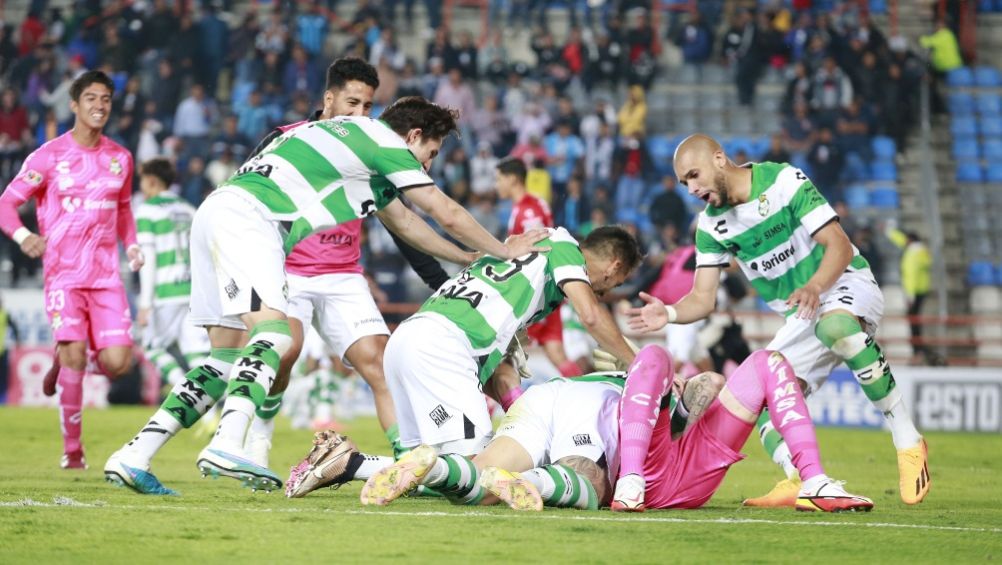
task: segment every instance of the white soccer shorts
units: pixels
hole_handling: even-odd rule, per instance
[[[191,323],[200,326],[220,326],[238,329],[246,329],[239,316],[257,310],[263,305],[285,313],[287,309],[287,289],[284,266],[285,256],[282,236],[278,222],[268,220],[251,196],[240,194],[238,189],[216,189],[196,211],[191,231],[192,290],[191,309]]]
[[[792,315],[786,318],[786,322],[766,348],[781,352],[791,364],[797,376],[808,384],[807,395],[820,388],[833,370],[842,363],[842,359],[826,347],[815,335],[816,322],[822,314],[835,310],[847,310],[864,321],[863,329],[870,336],[875,335],[884,310],[883,296],[870,270],[844,273],[827,293],[821,294],[821,303],[817,315],[811,320],[800,319]]]
[[[497,430],[497,437],[507,436],[519,443],[529,454],[535,467],[553,463],[567,456],[580,456],[598,462],[604,455],[608,466],[614,466],[618,460],[618,423],[621,388],[610,383],[554,379],[544,384],[532,386],[511,407]]]
[[[149,321],[143,332],[143,346],[148,349],[165,349],[176,343],[183,354],[189,353],[208,352],[210,348],[206,330],[191,323],[189,319],[189,305],[185,302],[174,303],[154,306],[150,312]]]
[[[434,314],[425,313],[408,319],[397,328],[390,337],[384,355],[384,366],[387,384],[393,399],[399,427],[401,444],[405,447],[414,447],[423,443],[444,448],[442,444],[472,445],[474,450],[484,446],[492,435],[492,424],[478,377],[478,368],[473,350],[466,336],[450,322]],[[475,455],[476,451],[461,452],[462,455]]]
[[[699,333],[706,325],[706,321],[703,320],[688,324],[669,324],[665,327],[666,339],[666,347],[674,360],[680,363],[695,363],[710,357],[707,349],[700,344]]]
[[[288,315],[300,320],[304,326],[312,325],[335,354],[342,359],[349,348],[361,338],[374,335],[391,335],[372,296],[367,282],[363,275],[355,273],[337,273],[313,276],[287,275],[289,290]]]

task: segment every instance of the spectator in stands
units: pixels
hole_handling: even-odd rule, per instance
[[[594,187],[600,184],[607,185],[611,184],[613,164],[616,150],[616,140],[609,122],[602,121],[598,123],[598,135],[585,139],[585,175],[588,191],[591,194]]]
[[[167,47],[167,53],[179,75],[186,79],[196,79],[197,62],[201,53],[200,36],[198,29],[194,25],[193,16],[189,13],[183,13],[179,20],[179,28]]]
[[[378,67],[384,64],[389,70],[398,71],[403,68],[406,63],[406,56],[397,41],[395,32],[390,26],[381,30],[379,38],[371,47],[369,54],[369,60],[372,65]],[[382,76],[380,81],[382,85]]]
[[[807,49],[800,60],[807,66],[808,73],[813,76],[814,73],[821,68],[825,58],[831,54],[830,44],[825,40],[825,34],[817,31],[809,41]]]
[[[228,146],[223,148],[222,152],[208,163],[205,169],[205,176],[211,186],[215,187],[220,185],[235,173],[239,165],[234,159],[233,150]]]
[[[789,53],[791,61],[801,61],[807,51],[809,43],[814,36],[813,24],[810,12],[805,10],[798,14],[796,23],[786,34],[784,40],[785,46]]]
[[[824,60],[822,66],[815,74],[814,79],[813,96],[811,106],[818,115],[819,123],[832,127],[840,109],[848,106],[853,98],[853,90],[851,82],[844,72],[838,67],[834,56],[827,56]]]
[[[399,84],[398,97],[411,96],[423,96],[423,76],[418,74],[415,63],[408,59],[399,75]],[[382,76],[380,80],[382,83]]]
[[[561,51],[561,61],[564,66],[572,77],[581,77],[585,67],[587,56],[587,49],[582,37],[581,29],[577,27],[571,27],[568,38]]]
[[[197,207],[211,191],[215,188],[205,176],[205,163],[204,159],[199,153],[190,157],[182,185],[181,192],[181,196],[193,205]]]
[[[205,85],[210,97],[214,97],[216,93],[218,76],[224,64],[227,55],[229,44],[229,29],[227,25],[218,15],[216,6],[211,2],[205,4],[202,18],[198,21],[200,56],[198,64],[200,70],[196,78]]]
[[[915,115],[914,102],[914,92],[908,89],[900,67],[893,63],[888,66],[886,80],[881,86],[877,104],[881,121],[881,126],[885,134],[891,137],[895,140],[898,152],[902,152],[906,149],[909,120]]]
[[[317,64],[309,58],[308,52],[299,44],[292,48],[291,56],[285,65],[282,85],[285,96],[292,96],[297,93],[304,93],[311,94],[320,90],[320,80],[323,75]]]
[[[448,153],[443,168],[443,175],[446,191],[450,193],[456,200],[462,202],[457,192],[461,191],[455,187],[462,182],[464,196],[468,194],[470,178],[471,174],[470,169],[470,163],[466,153],[461,146],[457,146]]]
[[[421,96],[427,99],[434,99],[435,96],[441,84],[447,80],[445,74],[445,67],[442,58],[429,59],[426,71],[421,78]]]
[[[483,103],[475,110],[471,120],[471,128],[476,139],[481,143],[486,143],[491,146],[496,154],[507,154],[514,141],[514,135],[507,117],[498,107],[497,95],[491,94],[483,97]]]
[[[19,57],[17,49],[12,40],[12,27],[7,24],[0,24],[0,75],[6,75],[7,71],[11,68],[15,60]]]
[[[316,1],[307,11],[299,15],[296,19],[296,31],[298,43],[308,52],[311,57],[317,57],[322,55],[328,31],[328,22],[322,11],[322,6]]]
[[[633,213],[640,207],[646,186],[646,177],[648,173],[652,169],[650,157],[642,138],[638,133],[626,138],[617,152],[614,168],[614,174],[617,178],[615,205],[617,214]]]
[[[688,64],[700,67],[709,60],[713,46],[713,34],[710,28],[706,25],[697,9],[693,8],[687,14],[687,20],[674,39],[675,44],[681,48],[684,60]]]
[[[41,18],[41,11],[37,8],[32,8],[20,25],[18,35],[20,39],[18,46],[18,52],[20,56],[25,56],[32,52],[37,44],[44,38],[46,31],[45,25]]]
[[[764,66],[763,54],[758,43],[759,34],[750,12],[741,11],[736,14],[730,29],[725,34],[724,53],[735,72],[735,82],[737,89],[739,103],[744,106],[750,106],[754,99],[756,84]]]
[[[845,160],[844,154],[838,143],[834,141],[831,129],[826,126],[819,129],[817,139],[810,149],[807,158],[811,168],[812,180],[829,202],[841,200],[841,191],[839,185],[839,179]]]
[[[483,196],[492,194],[495,189],[495,170],[498,160],[493,153],[491,143],[482,139],[478,143],[477,148],[477,152],[470,161],[470,179],[471,190],[474,195]]]
[[[553,193],[553,204],[559,204],[566,193],[569,180],[576,173],[579,164],[585,153],[584,145],[580,138],[572,132],[572,126],[571,122],[564,120],[558,122],[554,132],[549,134],[544,141],[544,147],[548,156],[548,170],[550,174]]]
[[[554,220],[556,225],[564,227],[573,234],[580,232],[581,228],[590,218],[591,211],[587,197],[584,193],[582,179],[575,174],[567,181],[566,193],[561,202],[556,206]]]
[[[26,109],[18,103],[17,92],[10,88],[6,88],[0,96],[0,178],[5,182],[13,177],[33,140]]]
[[[535,101],[526,102],[523,108],[522,115],[512,121],[516,128],[516,140],[519,145],[524,144],[534,137],[542,139],[552,123],[551,117],[545,111],[541,104]]]
[[[613,89],[617,88],[622,76],[622,62],[624,55],[623,47],[619,42],[612,39],[607,33],[599,32],[594,44],[589,45],[589,62],[584,78],[584,86],[589,92],[597,85],[601,84]]]
[[[196,83],[190,88],[189,95],[179,104],[175,113],[173,125],[173,133],[181,139],[184,145],[184,151],[186,155],[205,155],[208,148],[208,137],[211,132],[212,125],[215,121],[217,116],[216,106],[214,101],[206,97],[204,87]]]
[[[784,145],[789,151],[802,154],[809,150],[813,142],[813,138],[815,130],[815,125],[808,114],[808,106],[804,103],[799,103],[795,105],[793,115],[786,118],[783,124],[782,131],[784,138]]]
[[[866,51],[862,56],[860,67],[856,68],[854,90],[866,104],[878,104],[881,100],[883,89],[888,81],[888,70],[880,64],[876,55],[873,51]]]
[[[152,99],[155,104],[156,109],[154,117],[164,125],[168,130],[172,130],[174,115],[180,100],[182,83],[180,77],[175,73],[173,64],[169,59],[163,58],[158,65],[158,74],[155,88],[152,93]]]
[[[448,71],[458,66],[458,63],[455,50],[452,45],[448,29],[444,27],[439,27],[435,29],[435,34],[433,39],[428,45],[426,51],[426,60],[430,64],[433,59],[441,60],[444,70]]]
[[[124,91],[116,94],[113,105],[112,115],[116,121],[117,136],[128,149],[134,151],[138,143],[138,138],[145,115],[145,98],[140,90],[141,85],[138,76],[134,75],[127,81]]]
[[[945,20],[940,18],[936,20],[934,33],[921,37],[919,41],[921,46],[931,51],[930,64],[934,76],[932,101],[933,111],[939,113],[945,110],[945,105],[939,92],[939,84],[943,82],[946,73],[963,66],[963,60],[957,39],[953,32],[946,24]]]
[[[813,82],[808,70],[807,65],[803,62],[798,62],[793,65],[793,75],[788,81],[781,109],[786,114],[792,114],[795,106],[799,103],[809,104],[812,99],[812,94]]]
[[[662,232],[666,226],[673,226],[676,234],[686,233],[688,222],[688,213],[684,202],[676,189],[677,180],[672,174],[667,174],[662,179],[663,191],[658,194],[651,203],[649,210],[649,218],[658,232]]]
[[[840,110],[836,125],[836,130],[838,134],[838,142],[842,149],[843,154],[854,152],[868,162],[872,159],[873,155],[870,140],[875,131],[875,118],[869,106],[865,106],[861,98],[857,96],[847,107]]]
[[[527,168],[531,168],[535,162],[543,162],[544,164],[549,160],[541,138],[537,135],[533,135],[529,139],[527,143],[521,143],[516,145],[511,152],[511,156],[521,159],[526,164]]]
[[[501,29],[496,27],[490,31],[490,39],[483,43],[478,54],[478,62],[481,66],[480,71],[480,75],[496,85],[502,84],[508,76],[508,55]]]
[[[624,138],[628,138],[632,136],[644,135],[646,131],[646,125],[647,109],[645,92],[642,86],[634,84],[630,87],[628,99],[618,113],[618,117],[619,135]]]
[[[159,51],[164,50],[175,36],[179,27],[179,23],[178,19],[175,15],[172,6],[168,4],[167,0],[154,0],[153,7],[153,12],[149,17],[146,23],[144,34],[148,46],[155,51]]]
[[[216,136],[213,141],[212,148],[212,154],[217,156],[221,154],[226,147],[232,150],[234,159],[237,163],[243,163],[246,159],[252,147],[252,139],[258,138],[249,138],[242,133],[238,127],[238,119],[236,115],[229,114],[223,118],[221,131]]]
[[[459,33],[458,42],[455,48],[456,65],[464,79],[472,81],[476,81],[479,75],[478,56],[478,50],[472,35],[469,31],[465,30]]]
[[[282,17],[282,12],[280,8],[276,6],[270,14],[268,18],[261,28],[255,40],[255,44],[258,49],[265,53],[274,53],[282,56],[285,52],[288,39],[288,28]]]
[[[917,233],[898,230],[892,221],[886,225],[886,235],[894,244],[903,250],[901,258],[901,270],[902,286],[908,302],[908,315],[912,317],[921,315],[923,303],[932,289],[931,269],[932,265],[932,256],[928,248]],[[922,335],[922,324],[911,317],[910,321],[913,351],[916,355],[923,354],[929,360],[932,352],[921,343]]]
[[[788,163],[791,159],[791,154],[784,146],[782,135],[777,133],[770,136],[770,144],[768,149],[765,154],[760,157],[760,161],[765,162]]]

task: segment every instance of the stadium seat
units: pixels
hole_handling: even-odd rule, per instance
[[[974,80],[977,86],[986,87],[995,87],[1002,86],[1002,75],[997,68],[986,66],[978,66],[974,72]]]
[[[848,182],[861,181],[867,180],[871,177],[869,168],[866,163],[857,152],[851,152],[846,155],[846,158],[842,173],[842,179]]]
[[[851,209],[860,209],[868,207],[870,204],[870,197],[869,192],[865,185],[859,184],[851,184],[844,189],[844,196],[846,201],[846,205]]]
[[[885,209],[899,209],[899,195],[897,189],[886,188],[874,189],[870,194],[870,203],[874,208]]]
[[[973,86],[974,82],[973,74],[970,68],[966,67],[961,67],[947,72],[947,82],[949,86],[962,87]]]
[[[898,177],[898,172],[895,164],[892,160],[876,159],[871,164],[871,177],[873,180],[888,181],[897,181]]]
[[[966,161],[957,163],[956,178],[957,182],[982,182],[983,178],[982,168],[979,163],[971,161]]]
[[[889,159],[893,159],[897,152],[896,144],[893,138],[885,136],[875,136],[872,141],[872,147],[874,154],[877,158]]]
[[[982,153],[984,158],[989,161],[1002,161],[1002,139],[996,138],[988,138],[982,145]]]
[[[647,143],[650,156],[656,168],[660,174],[671,173],[673,156],[676,146],[672,139],[662,135],[656,135],[649,138]]]
[[[893,316],[896,315],[904,315],[907,311],[907,298],[903,289],[900,285],[889,284],[880,286],[884,297],[885,315]]]
[[[979,144],[977,138],[965,136],[963,137],[956,137],[952,145],[952,155],[957,160],[977,160],[979,157]]]
[[[974,113],[975,107],[974,99],[971,94],[964,92],[951,92],[948,98],[948,105],[950,113],[955,116],[968,116]]]
[[[985,172],[985,181],[992,183],[1002,183],[1002,163],[993,163],[988,165]]]
[[[887,0],[869,0],[868,7],[869,12],[873,14],[883,14],[887,13]]]
[[[969,264],[968,277],[968,283],[972,286],[992,286],[996,285],[996,274],[994,265],[986,261],[976,261]]]
[[[981,93],[976,99],[976,107],[979,114],[983,117],[987,116],[996,117],[1002,114],[1002,98],[998,94],[990,93]]]
[[[1002,117],[993,117],[980,120],[980,124],[982,135],[986,137],[1002,137]]]
[[[990,314],[1002,313],[1002,293],[997,288],[989,287],[979,287],[971,290],[970,303],[971,311],[977,313],[992,313]]]
[[[951,132],[954,136],[976,136],[978,133],[977,121],[972,117],[952,117],[950,126]]]

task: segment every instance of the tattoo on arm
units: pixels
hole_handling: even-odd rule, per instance
[[[719,393],[723,385],[723,378],[719,381],[709,374],[705,374],[693,378],[687,384],[683,393],[683,403],[689,413],[685,428],[687,430],[692,427],[707,410]]]
[[[605,506],[609,501],[605,499],[611,496],[610,480],[608,476],[607,470],[602,468],[599,464],[585,457],[579,456],[569,456],[560,459],[556,463],[570,468],[590,482],[595,489],[597,497],[600,502],[600,506]]]

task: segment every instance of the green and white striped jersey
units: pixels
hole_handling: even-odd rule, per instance
[[[188,203],[172,193],[164,192],[143,202],[135,212],[137,227],[137,241],[143,250],[146,260],[140,275],[140,290],[139,307],[146,308],[161,304],[189,302],[191,290],[191,275],[189,249],[189,234],[195,209]]]
[[[290,130],[275,139],[263,151],[243,165],[219,190],[241,190],[251,194],[260,204],[269,218],[283,223],[286,230],[285,249],[287,253],[300,241],[312,233],[349,221],[366,217],[388,205],[406,188],[435,184],[398,134],[383,122],[365,117],[337,117],[332,119],[307,123]]]
[[[761,297],[776,313],[791,314],[785,301],[793,291],[803,286],[817,272],[825,249],[812,238],[815,233],[838,217],[826,200],[802,171],[788,164],[764,162],[750,165],[752,170],[752,186],[749,201],[740,205],[716,207],[709,205],[699,215],[696,235],[697,267],[726,266],[732,257],[736,258],[742,270]],[[868,263],[853,245],[854,256],[849,267],[850,271],[869,269]]]
[[[606,383],[616,388],[622,393],[624,390],[627,377],[627,373],[623,371],[596,371],[581,376],[568,378],[566,377],[555,377],[548,382],[556,380],[571,382],[599,382]],[[665,397],[662,398],[660,414],[663,414],[665,418],[670,418],[674,416],[678,406],[678,398],[675,394],[675,389],[670,389]]]
[[[438,317],[454,325],[467,336],[477,358],[481,383],[486,382],[499,364],[515,333],[521,327],[541,320],[561,304],[565,297],[561,289],[564,283],[577,280],[590,284],[583,255],[577,242],[564,228],[551,228],[547,238],[537,244],[552,248],[547,252],[536,252],[508,261],[486,256],[476,261],[449,280],[423,304],[415,316],[429,316]]]

